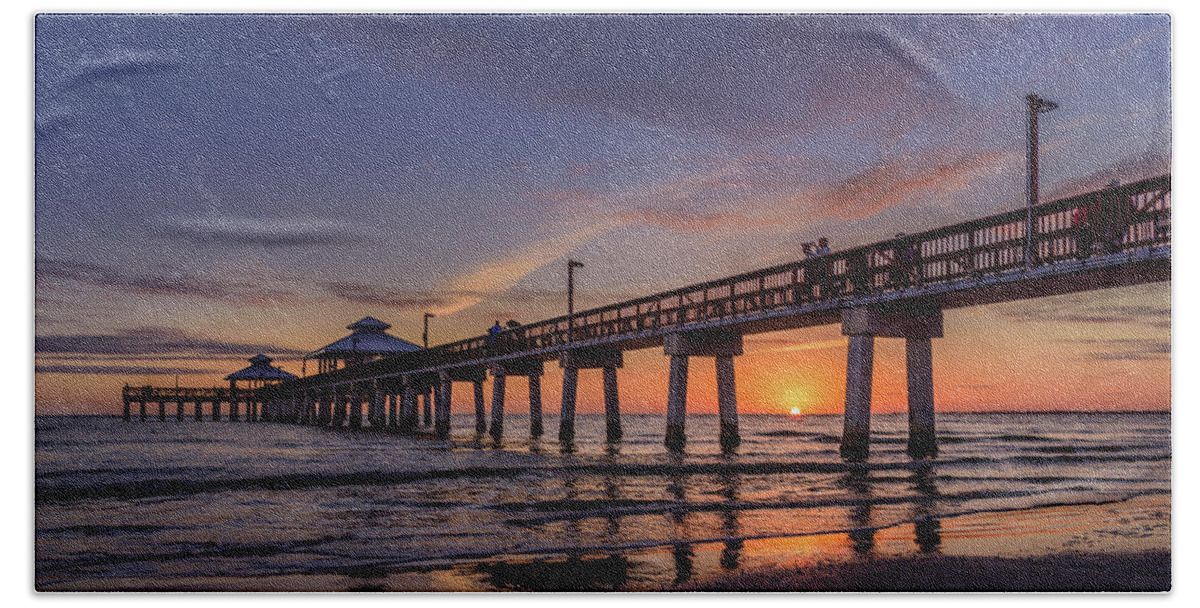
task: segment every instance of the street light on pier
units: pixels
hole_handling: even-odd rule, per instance
[[[568,258],[568,328],[567,343],[572,342],[573,338],[574,295],[574,269],[584,267],[582,263]]]
[[[1027,269],[1032,268],[1032,254],[1033,250],[1032,237],[1033,231],[1032,208],[1038,204],[1039,194],[1038,195],[1039,167],[1038,150],[1039,146],[1038,115],[1055,109],[1059,106],[1054,102],[1039,97],[1031,92],[1027,97],[1028,107],[1027,164],[1027,218],[1026,225],[1027,239],[1025,255],[1025,265]]]
[[[424,348],[428,349],[429,345],[429,318],[435,318],[434,314],[426,312],[424,314],[423,323],[424,327],[422,336]]]

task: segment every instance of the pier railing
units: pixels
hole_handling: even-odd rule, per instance
[[[1037,205],[1032,211],[1033,236],[1027,240],[1025,208],[889,240],[579,312],[572,319],[565,316],[382,360],[393,369],[422,369],[552,348],[602,338],[629,336],[783,309],[824,303],[1010,272],[1070,259],[1083,259],[1171,243],[1171,179],[1168,175]],[[319,375],[332,382],[353,381],[359,370],[350,368]],[[1026,264],[1027,243],[1034,256]]]
[[[218,401],[229,401],[229,391],[224,388],[193,388],[148,386],[124,386],[122,392],[122,400],[136,402],[175,402],[182,401],[186,402],[199,401],[205,402]],[[239,390],[240,395],[252,394],[256,391],[251,389]]]

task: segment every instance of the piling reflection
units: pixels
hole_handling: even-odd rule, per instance
[[[686,476],[676,473],[668,475],[667,493],[678,503],[670,509],[670,516],[674,529],[674,537],[683,541],[689,538],[688,521],[689,510],[686,499],[687,493]],[[672,552],[675,571],[675,584],[679,584],[690,580],[694,572],[694,551],[690,543],[684,542],[674,543]]]
[[[678,585],[690,580],[694,573],[694,551],[691,543],[679,543],[674,545],[672,552],[673,554],[675,570],[675,576],[674,583]]]
[[[477,571],[485,577],[484,581],[498,589],[525,591],[601,591],[623,589],[630,577],[631,564],[628,558],[617,554],[603,557],[569,557],[564,559],[542,560],[527,562],[488,562],[477,565]]]
[[[935,474],[932,466],[918,468],[913,473],[911,479],[912,486],[917,495],[914,504],[913,514],[915,531],[915,541],[921,553],[941,553],[940,520],[937,516],[936,503],[940,496],[935,481]]]
[[[875,547],[875,536],[876,532],[871,526],[871,475],[870,470],[864,467],[854,467],[840,479],[840,484],[849,492],[850,496],[861,501],[850,508],[848,519],[848,526],[850,530],[848,534],[852,549],[857,555],[868,556],[872,554]]]
[[[603,476],[602,485],[602,490],[606,500],[610,501],[614,504],[622,498],[622,494],[619,482],[620,477],[612,474],[607,474]],[[609,538],[617,538],[620,531],[620,523],[618,515],[610,510],[606,510],[606,533]]]
[[[744,542],[734,537],[740,536],[740,528],[738,518],[739,511],[731,504],[727,504],[722,516],[721,534],[728,539],[725,543],[721,553],[720,564],[722,568],[729,570],[738,568],[742,551],[744,547]],[[723,473],[719,476],[720,494],[727,503],[735,503],[740,500],[741,478],[738,474]]]

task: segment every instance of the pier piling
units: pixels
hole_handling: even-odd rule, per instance
[[[503,421],[505,401],[506,385],[506,374],[503,367],[496,365],[490,369],[493,376],[493,391],[491,409],[491,422],[489,431],[491,436],[498,442],[503,434]]]
[[[714,357],[716,361],[716,370],[721,429],[720,439],[723,449],[730,450],[740,443],[737,424],[737,413],[733,358],[743,353],[743,340],[741,335],[736,333],[712,331],[696,331],[667,335],[664,341],[664,354],[670,356],[670,372],[668,388],[668,407],[665,443],[669,450],[681,450],[686,442],[685,426],[688,373],[688,358],[694,356]]]
[[[530,411],[530,437],[535,439],[540,437],[544,434],[541,390],[541,373],[527,375]]]
[[[681,450],[686,442],[685,422],[686,418],[686,402],[688,367],[688,355],[670,355],[670,361],[668,387],[667,414],[667,422],[665,438],[665,444],[669,450]]]
[[[578,378],[578,367],[570,366],[563,369],[563,379],[562,396],[560,412],[560,424],[558,436],[560,442],[564,443],[573,441],[575,436],[575,415]]]
[[[920,459],[937,456],[938,451],[936,441],[934,407],[931,339],[927,337],[906,338],[906,359],[909,415],[909,429],[908,452],[913,459]]]
[[[606,430],[606,442],[616,442],[621,440],[623,436],[620,414],[618,386],[617,379],[617,368],[613,366],[604,366],[603,371],[603,387],[605,406]]]
[[[904,338],[906,342],[906,360],[908,388],[910,433],[908,451],[914,459],[935,456],[937,451],[934,424],[931,338],[943,336],[943,312],[934,306],[911,306],[890,309],[862,307],[842,310],[842,334],[849,336],[847,357],[846,394],[843,437],[840,451],[843,458],[851,462],[865,460],[869,453],[870,416],[874,337]]]
[[[448,437],[450,428],[453,381],[449,373],[442,370],[439,374],[440,387],[435,418],[435,433],[438,438],[443,440]]]
[[[421,427],[427,427],[433,424],[433,409],[434,393],[437,389],[433,387],[429,387],[421,395]]]
[[[734,450],[740,443],[734,365],[732,356],[720,356],[715,358],[715,366],[720,427],[719,438],[721,447],[725,451]]]
[[[399,430],[403,433],[411,433],[416,429],[418,416],[418,412],[417,393],[416,388],[413,384],[414,380],[408,376],[403,376],[403,387],[401,401],[401,412],[399,424]]]
[[[473,384],[475,420],[475,429],[477,435],[483,435],[488,431],[486,408],[484,394],[483,380],[475,380]]]
[[[874,335],[850,335],[847,358],[846,385],[843,435],[840,449],[841,457],[852,462],[866,460],[869,450],[870,415],[874,343]]]

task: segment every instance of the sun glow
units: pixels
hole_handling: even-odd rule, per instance
[[[777,387],[775,391],[775,401],[783,411],[788,412],[793,416],[798,416],[805,409],[814,403],[815,390],[810,384],[800,382],[796,382]]]

